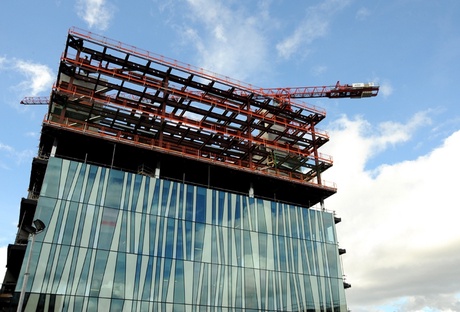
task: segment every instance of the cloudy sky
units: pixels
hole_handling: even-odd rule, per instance
[[[6,246],[14,241],[17,228],[20,197],[26,197],[32,157],[37,153],[40,126],[47,107],[19,105],[24,96],[48,96],[56,75],[60,56],[64,48],[68,29],[74,26],[262,87],[333,85],[338,81],[345,83],[374,81],[382,86],[378,97],[364,100],[315,100],[308,103],[327,109],[328,115],[319,128],[328,132],[331,139],[322,151],[333,156],[335,165],[324,175],[327,180],[337,183],[338,193],[326,201],[326,208],[335,211],[343,220],[338,226],[340,247],[348,249],[342,260],[347,281],[353,285],[346,293],[351,311],[460,311],[460,238],[458,193],[460,184],[460,102],[458,94],[460,79],[460,1],[392,0],[359,1],[347,0],[268,0],[264,1],[178,0],[123,1],[117,0],[37,1],[5,1],[0,12],[0,212],[0,280],[6,263]]]

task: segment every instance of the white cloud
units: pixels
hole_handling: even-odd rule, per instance
[[[305,54],[306,47],[316,39],[323,37],[328,34],[330,22],[334,14],[348,5],[349,1],[342,0],[326,0],[315,6],[309,7],[305,17],[291,35],[277,44],[276,46],[279,56],[287,59],[298,52],[301,48]]]
[[[328,67],[323,65],[316,65],[318,66],[314,66],[311,71],[313,76],[319,76],[321,75],[328,70]]]
[[[13,152],[14,150],[11,146],[3,144],[4,143],[0,143],[0,151],[2,151]]]
[[[410,298],[400,306],[399,311],[403,312],[410,311],[426,311],[426,307],[430,307],[432,305],[436,307],[435,311],[450,312],[456,312],[460,311],[460,301],[458,296],[452,295],[444,295],[434,294],[436,295],[418,296],[420,297]],[[432,303],[435,302],[435,304]]]
[[[359,9],[356,14],[356,18],[359,20],[363,20],[367,18],[367,17],[371,15],[371,13],[369,9],[363,7]]]
[[[26,132],[25,135],[27,137],[31,137],[35,138],[39,137],[39,133],[38,132],[28,131],[30,132]]]
[[[354,311],[376,311],[370,307],[397,303],[403,299],[404,303],[399,305],[398,311],[420,311],[426,306],[438,311],[457,311],[460,302],[456,294],[460,292],[460,253],[460,236],[456,219],[458,186],[453,175],[460,172],[460,163],[457,158],[460,147],[460,131],[454,133],[430,153],[413,160],[404,161],[391,165],[382,165],[373,172],[365,171],[366,162],[374,155],[389,147],[409,141],[416,130],[429,121],[426,113],[418,113],[406,125],[389,122],[381,124],[375,129],[363,119],[349,120],[346,116],[337,121],[329,132],[331,140],[325,147],[327,153],[334,156],[334,166],[323,176],[338,183],[338,193],[326,201],[326,208],[335,210],[343,220],[338,226],[340,246],[347,249],[347,254],[343,256],[345,273],[352,286],[347,292],[349,307]]]
[[[155,3],[160,12],[165,13],[166,10],[169,9],[174,9],[174,0],[153,0]]]
[[[340,162],[345,159],[348,166],[341,168],[344,170],[348,170],[352,172],[356,170],[364,170],[366,162],[372,157],[388,148],[408,141],[416,130],[421,126],[432,123],[428,116],[428,112],[419,112],[412,117],[407,123],[403,124],[389,121],[380,123],[377,127],[373,127],[370,123],[360,117],[351,120],[347,117],[343,116],[331,123],[334,134],[333,140],[336,144],[330,144],[324,148],[331,149],[333,145],[333,152],[339,153],[340,157],[337,161]],[[353,146],[354,152],[343,155],[339,152],[349,150],[348,146]]]
[[[268,43],[263,34],[265,26],[270,18],[266,10],[262,8],[260,12],[247,11],[237,4],[208,0],[188,0],[191,23],[184,27],[184,37],[188,42],[192,42],[199,53],[199,58],[198,62],[203,68],[242,80],[247,79],[249,74],[259,73],[267,69],[268,55]]]
[[[55,76],[50,68],[45,65],[14,58],[0,57],[0,70],[14,72],[18,73],[26,78],[11,88],[18,89],[23,97],[25,93],[28,96],[37,96],[40,92],[49,91],[51,87]]]
[[[78,0],[76,6],[77,11],[77,15],[81,18],[87,23],[90,28],[95,28],[101,30],[106,30],[109,26],[114,14],[114,7],[105,0]]]
[[[17,165],[21,165],[24,161],[28,161],[36,154],[31,150],[26,150],[18,151],[10,145],[4,144],[0,142],[0,155],[6,154],[8,158],[13,160],[16,164]],[[10,169],[10,167],[3,163],[1,166],[4,169]]]
[[[314,40],[325,35],[327,32],[329,22],[317,15],[312,15],[311,18],[305,20],[294,32],[294,33],[287,38],[276,45],[276,48],[280,56],[286,59],[297,52],[301,45],[308,45]]]
[[[377,150],[381,149],[385,149],[389,145],[393,145],[404,142],[408,141],[416,130],[422,126],[431,124],[431,120],[428,116],[429,112],[426,111],[417,113],[405,124],[394,122],[389,121],[378,124],[379,134],[377,137],[371,137],[373,148]]]
[[[29,96],[36,96],[40,93],[49,90],[52,85],[55,76],[52,71],[48,66],[22,60],[15,60],[14,65],[14,69],[26,77],[26,80],[22,81],[18,86],[23,92],[27,92]]]
[[[386,81],[380,84],[379,93],[385,98],[386,98],[393,94],[393,88],[390,82]]]

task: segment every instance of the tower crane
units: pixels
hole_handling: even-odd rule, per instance
[[[39,96],[41,97],[26,97],[21,100],[20,104],[27,105],[47,105],[49,102],[49,97],[43,96]]]
[[[338,81],[335,85],[329,86],[319,86],[297,87],[269,88],[262,88],[252,90],[260,97],[270,97],[287,99],[291,98],[295,99],[306,98],[349,98],[353,99],[371,97],[377,96],[379,89],[379,85],[373,82],[365,83],[342,84]],[[45,105],[49,104],[49,97],[25,97],[20,103],[24,105]]]
[[[365,83],[342,84],[338,81],[335,85],[331,86],[296,87],[280,88],[272,88],[260,89],[260,91],[264,96],[290,98],[319,98],[323,97],[332,98],[355,98],[372,97],[377,96],[379,89],[379,85],[373,82]]]

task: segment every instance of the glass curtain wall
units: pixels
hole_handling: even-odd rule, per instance
[[[32,251],[28,250],[32,255],[25,307],[29,310],[64,311],[347,311],[333,215],[330,213],[191,185],[134,174],[57,158],[50,158],[35,216],[47,225],[45,232],[37,235]],[[21,279],[16,288],[17,293],[22,288]]]

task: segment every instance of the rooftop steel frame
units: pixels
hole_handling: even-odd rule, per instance
[[[336,188],[321,180],[321,172],[332,166],[332,157],[319,153],[318,149],[329,140],[328,135],[315,127],[325,116],[325,111],[281,95],[267,93],[266,89],[259,88],[173,60],[103,37],[73,27],[68,34],[65,50],[61,58],[57,80],[51,92],[49,110],[44,122],[49,126],[84,133],[160,151],[225,166],[291,180],[295,183],[306,183],[328,188]]]

